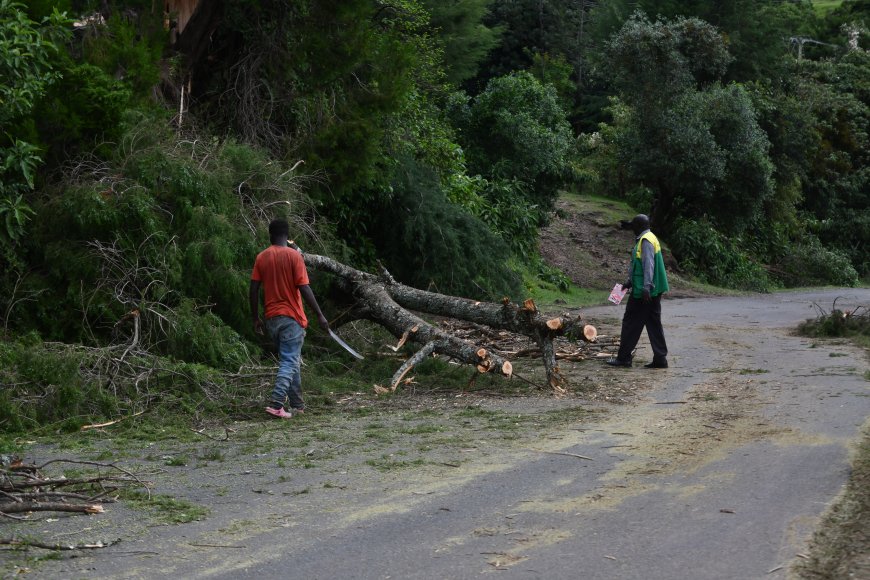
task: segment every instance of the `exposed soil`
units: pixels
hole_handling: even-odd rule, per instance
[[[620,220],[630,220],[633,216],[622,203],[613,201],[585,198],[575,195],[565,195],[557,202],[555,215],[549,225],[541,231],[540,252],[545,263],[562,270],[578,287],[610,291],[614,284],[623,282],[627,279],[628,262],[634,241],[634,233],[620,228]],[[665,257],[671,287],[670,298],[695,297],[703,295],[682,277],[678,264],[665,245]]]

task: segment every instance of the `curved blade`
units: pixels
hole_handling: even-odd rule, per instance
[[[346,343],[336,334],[330,329],[329,334],[333,340],[341,346],[348,352],[353,356],[361,360],[365,358],[358,353],[351,347]]]

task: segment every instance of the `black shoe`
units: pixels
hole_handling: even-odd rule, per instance
[[[617,367],[624,367],[628,368],[632,367],[632,361],[623,361],[616,358],[611,358],[606,361],[606,364]]]
[[[644,365],[644,368],[655,369],[661,369],[668,368],[668,364],[667,360],[661,360],[657,361],[655,360],[648,364]]]

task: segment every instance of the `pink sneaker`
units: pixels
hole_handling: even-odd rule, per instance
[[[293,415],[285,410],[283,407],[277,409],[270,407],[266,407],[265,409],[267,413],[277,418],[284,419],[290,419]]]

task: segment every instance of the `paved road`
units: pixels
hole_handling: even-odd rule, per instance
[[[162,556],[119,566],[119,558],[99,557],[76,569],[74,564],[59,568],[72,575],[149,577],[258,578],[462,579],[498,574],[498,578],[597,579],[784,579],[788,567],[803,550],[815,523],[848,478],[848,450],[870,410],[867,355],[847,345],[821,344],[790,334],[791,327],[815,314],[812,302],[828,309],[837,295],[841,304],[870,304],[870,289],[666,301],[663,308],[672,367],[665,371],[605,369],[642,384],[654,371],[654,384],[639,404],[619,408],[599,422],[587,422],[542,441],[537,452],[506,448],[498,463],[484,463],[453,478],[447,469],[443,478],[421,486],[403,480],[363,482],[330,505],[311,498],[302,504],[281,497],[265,498],[253,509],[272,514],[272,528],[254,533],[237,529],[246,549],[173,550],[165,541],[155,546]],[[224,545],[233,534],[224,530],[224,536],[201,534],[197,543]],[[621,314],[621,309],[587,310],[586,317]],[[650,357],[642,345],[638,358]]]

